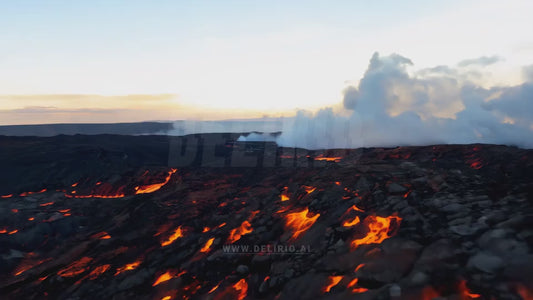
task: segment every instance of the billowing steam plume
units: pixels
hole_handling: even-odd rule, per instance
[[[278,145],[290,147],[301,147],[310,149],[329,148],[354,148],[359,147],[470,143],[488,143],[514,145],[526,148],[533,148],[533,67],[524,68],[525,83],[514,86],[484,88],[475,83],[482,74],[464,68],[472,65],[483,66],[495,63],[499,58],[495,57],[464,61],[455,68],[441,66],[409,73],[407,67],[413,64],[409,59],[399,55],[381,56],[376,52],[371,59],[367,70],[357,86],[348,86],[343,93],[343,109],[325,108],[314,114],[302,111],[284,123],[282,133],[277,139]]]

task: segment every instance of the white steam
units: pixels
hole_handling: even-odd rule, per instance
[[[501,60],[497,57],[485,57],[461,62],[457,68],[442,66],[410,73],[406,70],[413,64],[409,59],[395,54],[383,57],[375,53],[364,76],[357,86],[349,86],[344,90],[343,111],[337,112],[330,108],[325,108],[313,114],[301,110],[295,117],[284,122],[281,135],[276,139],[279,145],[289,147],[301,147],[309,149],[330,148],[353,148],[360,147],[467,143],[486,143],[514,145],[533,149],[533,67],[524,68],[525,83],[515,86],[484,88],[474,82],[484,74],[462,67],[475,65],[486,66]]]

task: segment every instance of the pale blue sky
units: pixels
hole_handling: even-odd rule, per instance
[[[175,103],[210,107],[214,109],[223,107],[267,111],[280,111],[298,108],[316,108],[339,102],[341,92],[346,83],[360,80],[374,51],[385,54],[398,53],[412,59],[417,68],[456,64],[463,59],[497,55],[505,59],[496,66],[498,73],[486,83],[506,84],[520,82],[520,67],[533,62],[533,39],[527,31],[533,24],[529,15],[533,8],[530,1],[293,1],[33,1],[0,1],[0,95],[93,94],[104,95],[151,94],[175,94]],[[18,101],[0,100],[0,109],[11,109],[35,106],[94,108],[99,102],[80,103],[76,101],[61,104],[56,101]]]

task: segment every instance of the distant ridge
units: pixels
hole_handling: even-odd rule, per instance
[[[30,136],[47,137],[59,135],[73,135],[77,134],[90,135],[107,134],[130,135],[153,134],[165,134],[174,129],[173,123],[168,122],[139,122],[135,123],[116,123],[94,124],[52,124],[30,125],[8,125],[0,126],[0,135],[9,136]]]

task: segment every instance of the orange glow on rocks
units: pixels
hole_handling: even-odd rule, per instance
[[[247,296],[248,286],[247,281],[246,283],[245,279],[242,279],[232,286],[238,293],[237,298],[238,300],[242,300]]]
[[[304,186],[306,185],[302,186],[306,193],[309,194],[313,192],[317,189],[316,187],[308,186]]]
[[[281,201],[286,201],[290,200],[290,198],[288,194],[288,188],[289,187],[285,186],[282,192],[280,197]]]
[[[440,296],[440,295],[434,288],[430,287],[426,287],[422,290],[421,299],[424,300],[432,300],[435,298],[439,298]]]
[[[79,260],[74,262],[67,267],[59,271],[57,274],[58,275],[62,277],[74,277],[83,273],[86,271],[86,267],[93,259],[89,257],[84,257]]]
[[[354,287],[356,286],[358,282],[358,278],[354,278],[347,286],[347,288],[352,288],[351,291],[353,293],[363,293],[367,291],[369,290],[366,288],[358,287]]]
[[[325,161],[334,162],[338,162],[344,157],[326,157],[321,154],[321,155],[315,157],[314,160],[319,161]]]
[[[355,211],[363,212],[365,211],[359,208],[355,205],[354,205],[350,208]]]
[[[169,182],[173,174],[177,172],[177,169],[171,169],[171,171],[169,171],[167,176],[165,180],[161,183],[146,185],[139,186],[135,188],[135,194],[143,194],[152,193],[159,190]]]
[[[183,234],[181,226],[176,229],[175,230],[173,234],[165,240],[161,242],[161,246],[164,247],[169,245],[179,238],[183,237]]]
[[[46,202],[48,203],[43,203],[38,206],[44,207],[47,206],[50,206],[54,204],[54,202]]]
[[[37,192],[24,192],[19,195],[19,196],[23,197],[36,194],[40,194],[46,192],[47,190],[48,189],[43,189]]]
[[[347,220],[343,222],[342,226],[345,227],[351,227],[356,225],[360,223],[360,219],[359,216],[357,216],[352,220]]]
[[[240,226],[230,231],[230,235],[228,239],[228,243],[233,243],[237,241],[243,236],[252,232],[253,232],[253,229],[249,221],[244,221]]]
[[[353,249],[354,249],[361,245],[368,244],[375,244],[380,243],[389,238],[395,233],[390,230],[395,228],[392,225],[400,226],[399,225],[401,218],[397,216],[382,217],[378,216],[368,216],[362,223],[367,226],[368,230],[367,234],[362,238],[353,240],[351,244]]]
[[[159,276],[156,280],[152,285],[152,286],[156,286],[160,284],[161,283],[165,282],[176,277],[176,276],[169,271],[166,272]]]
[[[15,229],[13,230],[9,232],[8,231],[8,235],[10,235],[14,234],[18,232],[18,229]]]
[[[89,275],[88,276],[90,280],[94,280],[101,275],[107,271],[110,267],[110,265],[109,264],[105,264],[97,267],[91,271]]]
[[[516,287],[516,292],[525,300],[533,300],[533,291],[530,290],[525,286],[521,284],[517,284]]]
[[[215,238],[213,237],[214,238],[210,238],[202,248],[200,251],[200,252],[205,253],[210,251],[210,247],[211,247]]]
[[[103,231],[104,232],[100,232],[95,234],[90,237],[93,239],[99,239],[101,240],[110,239],[111,237],[107,232]]]
[[[308,216],[309,211],[307,207],[306,209],[300,212],[291,213],[286,215],[286,227],[293,231],[292,239],[296,239],[308,230],[316,221],[320,215],[318,213],[311,217]]]
[[[13,197],[13,194],[8,194],[10,195],[6,195],[0,196],[0,198],[3,198],[4,199]]]
[[[329,293],[331,289],[332,288],[338,284],[342,280],[343,276],[329,276],[327,285],[323,288],[323,292],[325,293]]]
[[[459,292],[464,300],[475,299],[481,297],[481,295],[480,294],[476,294],[471,292],[466,285],[466,281],[465,280],[461,280],[461,281],[459,284]]]
[[[115,276],[120,274],[126,271],[133,270],[137,268],[141,263],[141,260],[138,260],[132,263],[128,264],[125,265],[125,266],[118,268],[117,269],[116,273],[114,274]]]

